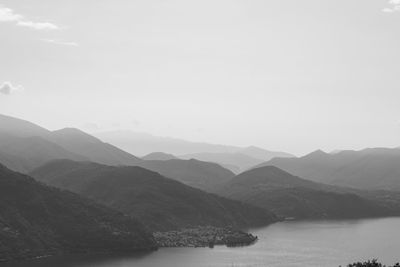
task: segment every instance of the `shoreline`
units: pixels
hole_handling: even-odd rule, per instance
[[[73,255],[108,255],[133,254],[150,253],[162,248],[175,248],[179,247],[198,248],[203,248],[207,247],[211,248],[224,245],[228,247],[233,247],[248,246],[253,244],[258,241],[258,237],[240,230],[229,228],[206,226],[200,226],[202,227],[188,228],[178,230],[163,232],[154,232],[153,235],[158,248],[129,251],[125,250],[121,251],[84,251],[76,252],[51,250],[47,251],[43,251],[43,254],[12,257],[8,259],[0,259],[0,266],[12,262],[21,262],[34,260],[38,260],[60,256]]]

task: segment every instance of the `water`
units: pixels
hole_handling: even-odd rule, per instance
[[[268,266],[272,267],[319,266],[337,266],[360,260],[376,258],[386,264],[392,264],[400,260],[400,218],[387,218],[383,219],[355,220],[350,221],[288,222],[278,223],[265,228],[252,230],[260,239],[257,243],[249,247],[237,248],[230,248],[219,246],[212,249],[206,248],[173,248],[161,249],[153,253],[126,256],[71,256],[57,257],[21,263],[7,264],[1,266],[24,267],[138,267],[155,267],[159,266],[166,267],[239,267]]]

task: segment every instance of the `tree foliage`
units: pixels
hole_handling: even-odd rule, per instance
[[[358,262],[346,265],[348,266],[346,267],[400,267],[400,263],[397,263],[391,266],[387,266],[382,264],[383,263],[379,263],[377,259],[372,259],[374,260],[371,260],[363,262]]]

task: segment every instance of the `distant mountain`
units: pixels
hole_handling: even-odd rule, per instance
[[[0,162],[4,164],[11,169],[25,173],[51,160],[58,159],[87,160],[84,156],[73,153],[56,144],[38,136],[26,137],[19,137],[6,135],[0,133]]]
[[[227,168],[228,168],[236,173],[246,170],[251,167],[255,166],[263,162],[263,160],[252,157],[244,154],[238,153],[197,153],[193,154],[189,154],[180,156],[180,158],[187,159],[195,159],[203,161],[212,162],[218,163]],[[237,166],[235,168],[230,166]]]
[[[84,252],[115,252],[144,250],[153,249],[156,245],[152,236],[144,226],[132,218],[82,198],[78,195],[43,185],[26,176],[12,171],[0,165],[0,262],[5,260],[29,258],[61,253]]]
[[[174,156],[174,155],[162,152],[154,152],[142,157],[143,160],[165,160],[178,159],[178,157]]]
[[[18,119],[8,116],[0,114],[0,133],[18,137],[26,137],[39,136],[43,137],[48,136],[51,132],[48,130],[32,123],[24,120]]]
[[[396,213],[391,209],[387,208],[385,203],[353,193],[348,189],[325,185],[299,178],[273,166],[266,166],[244,172],[234,178],[218,191],[220,195],[241,201],[271,210],[278,215],[288,218],[301,219],[329,219],[369,217],[393,215],[399,213],[398,203]]]
[[[246,155],[250,157],[267,161],[273,158],[279,157],[280,158],[287,158],[294,157],[294,155],[284,152],[270,151],[253,146],[248,146],[250,147],[243,148],[236,152]]]
[[[231,146],[188,141],[174,138],[154,136],[146,133],[138,133],[128,130],[123,131],[116,131],[97,133],[93,134],[97,137],[135,155],[146,155],[155,151],[158,151],[175,155],[182,155],[198,153],[239,153],[266,161],[274,157],[280,157],[293,156],[286,153],[269,151],[255,147],[242,148],[242,147]]]
[[[227,182],[236,175],[229,170],[215,163],[205,162],[197,160],[186,160],[174,159],[172,160],[148,160],[140,162],[135,165],[157,172],[164,176],[181,182],[187,185],[210,192],[220,185]]]
[[[30,122],[7,116],[0,115],[0,158],[5,165],[11,169],[25,173],[41,165],[50,160],[59,159],[69,159],[79,161],[86,161],[88,160],[100,163],[112,165],[128,165],[136,163],[141,160],[134,156],[81,131],[77,129],[68,128],[52,132]]]
[[[70,151],[82,155],[87,158],[91,161],[103,164],[114,165],[131,165],[135,163],[140,161],[140,159],[120,149],[109,144],[105,143],[98,139],[80,130],[73,128],[66,128],[56,131],[52,132],[51,136],[51,140],[56,143]]]
[[[276,158],[261,164],[257,167],[269,165],[275,166],[296,175],[315,181],[335,185],[346,186],[360,189],[381,190],[400,190],[400,149],[380,148],[371,148],[358,151],[343,151],[333,154],[329,154],[319,150],[299,158]]]
[[[155,151],[167,153],[175,155],[179,155],[202,152],[235,152],[238,148],[230,146],[218,145],[192,142],[174,138],[154,136],[150,134],[133,132],[128,130],[121,130],[119,131],[104,132],[98,133],[94,133],[95,136],[124,150],[135,155],[146,155]]]
[[[32,174],[37,180],[60,188],[67,189],[100,202],[127,214],[133,215],[153,230],[166,230],[203,225],[226,226],[260,226],[276,221],[276,216],[265,210],[203,192],[178,182],[164,177],[157,173],[138,167],[115,167],[86,162],[76,162],[65,160],[59,160],[47,164],[35,170]]]

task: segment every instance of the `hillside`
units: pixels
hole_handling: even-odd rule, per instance
[[[245,227],[266,225],[276,220],[275,215],[256,207],[230,200],[195,189],[173,180],[164,177],[157,173],[138,167],[118,167],[108,166],[87,162],[76,162],[64,160],[59,160],[47,164],[32,172],[32,176],[42,182],[78,193],[100,202],[127,214],[133,215],[153,230],[159,231],[204,225]]]
[[[393,211],[386,208],[379,201],[375,201],[370,198],[364,197],[345,188],[333,187],[299,178],[273,166],[266,166],[247,171],[235,177],[223,187],[218,190],[221,195],[255,205],[272,211],[281,216],[299,219],[326,219],[355,218],[381,216],[391,215]]]
[[[153,152],[151,153],[146,155],[141,158],[144,160],[165,160],[178,159],[177,157],[171,154],[160,152]]]
[[[114,165],[131,165],[140,161],[140,159],[124,151],[109,144],[105,143],[98,139],[84,132],[74,128],[65,128],[60,130],[52,132],[51,136],[51,140],[56,143],[68,150],[83,156],[87,158],[91,161],[103,164]]]
[[[51,160],[58,159],[68,159],[80,161],[81,160],[88,160],[84,156],[73,153],[58,145],[43,138],[38,136],[26,137],[18,137],[0,133],[0,162],[7,166],[9,168],[13,170],[25,173]]]
[[[236,168],[235,174],[245,170],[251,167],[255,166],[263,162],[263,160],[251,157],[247,155],[240,153],[197,153],[191,154],[181,155],[180,158],[185,159],[195,159],[208,162],[212,162],[220,164],[222,166],[235,166]],[[229,169],[234,170],[232,167]]]
[[[335,185],[352,187],[357,189],[380,190],[400,190],[400,149],[378,148],[366,149],[358,151],[343,151],[333,154],[329,154],[322,151],[316,151],[300,158],[276,158],[257,166],[258,167],[269,165],[275,166],[296,175],[315,181]]]
[[[255,146],[250,146],[241,149],[237,152],[248,156],[250,157],[267,161],[273,158],[279,157],[284,158],[290,158],[295,156],[293,155],[285,152],[273,151],[266,150]]]
[[[153,249],[155,245],[152,235],[146,230],[144,226],[133,219],[120,213],[82,198],[75,194],[46,186],[35,181],[30,177],[11,171],[0,164],[0,261],[33,257],[52,254],[79,252],[89,252],[133,251]]]
[[[6,134],[19,137],[23,137],[40,136],[42,137],[50,135],[50,131],[44,128],[25,120],[17,119],[13,117],[0,114],[0,133]]]
[[[50,160],[59,159],[69,159],[79,161],[83,161],[88,160],[104,164],[115,165],[129,165],[137,163],[140,159],[132,155],[77,129],[71,128],[67,128],[52,132],[30,122],[8,116],[0,115],[0,158],[5,165],[13,170],[26,173]]]
[[[181,182],[192,187],[204,190],[208,192],[213,191],[218,186],[228,181],[236,175],[233,172],[215,163],[201,161],[192,159],[190,160],[184,160],[176,159],[174,160],[168,160],[164,161],[160,160],[151,160],[143,161],[135,165],[157,172],[164,176]]]

